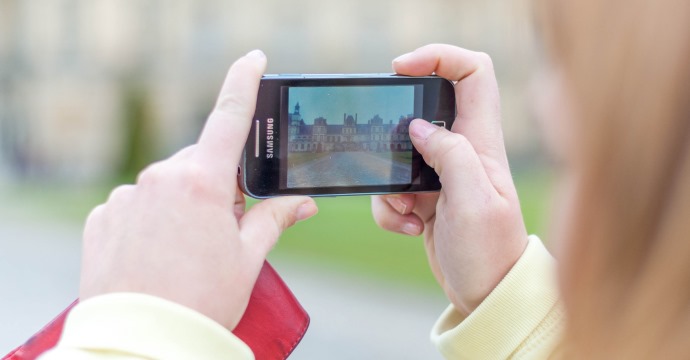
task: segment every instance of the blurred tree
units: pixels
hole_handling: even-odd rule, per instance
[[[127,79],[122,87],[123,110],[121,123],[124,128],[123,134],[121,160],[116,176],[118,182],[133,182],[140,171],[155,160],[157,141],[155,131],[155,118],[150,96],[144,85],[137,81]]]

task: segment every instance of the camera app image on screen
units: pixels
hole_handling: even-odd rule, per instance
[[[408,134],[409,123],[422,114],[423,85],[401,85],[397,86],[322,86],[288,87],[286,108],[288,122],[287,161],[287,172],[282,185],[287,188],[312,188],[340,186],[359,186],[409,184],[417,183],[420,179],[412,172],[413,147]]]

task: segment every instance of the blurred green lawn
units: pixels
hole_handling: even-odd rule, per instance
[[[378,228],[372,219],[369,196],[318,198],[317,202],[320,210],[318,215],[287,230],[269,257],[311,264],[316,268],[325,267],[350,273],[354,275],[372,277],[409,286],[425,288],[436,286],[428,267],[421,237],[411,237],[389,233]],[[0,195],[4,205],[0,207],[0,216],[19,216],[70,222],[82,223],[91,208],[105,200],[112,186],[78,188],[50,187],[29,184],[20,186]],[[544,236],[547,209],[550,199],[552,178],[547,171],[520,172],[513,176],[517,186],[528,231]]]
[[[390,282],[395,282],[416,287],[437,286],[428,266],[422,238],[395,234],[381,230],[374,222],[371,213],[369,196],[355,196],[357,197],[318,198],[319,214],[313,218],[296,225],[285,232],[270,257],[288,257],[301,262],[306,262],[338,269],[362,276],[378,277]],[[518,174],[514,177],[521,201],[525,221],[529,233],[543,236],[548,219],[546,217],[550,199],[552,178],[547,171],[534,172]]]

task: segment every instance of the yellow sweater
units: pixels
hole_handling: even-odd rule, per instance
[[[563,321],[563,311],[559,302],[556,280],[555,262],[542,243],[536,236],[530,236],[528,245],[522,256],[505,277],[478,307],[468,317],[462,317],[452,306],[448,307],[433,327],[431,337],[432,341],[446,359],[547,359],[555,351],[561,336]]]
[[[74,308],[67,319],[62,337],[56,348],[42,356],[40,360],[88,359],[254,359],[251,350],[230,332],[210,319],[192,310],[165,300],[142,294],[120,293],[100,296],[85,301]],[[547,359],[556,350],[563,323],[563,312],[558,301],[554,260],[537,237],[532,236],[524,253],[512,269],[476,310],[464,318],[451,306],[444,312],[432,329],[431,340],[447,359]]]
[[[55,348],[39,358],[43,360],[53,360],[110,359],[114,360],[135,359],[164,359],[168,360],[187,359],[254,359],[251,349],[224,327],[198,312],[172,302],[148,295],[129,293],[116,293],[94,297],[79,304],[70,312],[65,323],[62,336]]]

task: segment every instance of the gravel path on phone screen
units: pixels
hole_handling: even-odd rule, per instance
[[[423,292],[362,275],[356,275],[296,261],[284,256],[274,256],[271,261],[310,314],[312,321],[306,337],[290,359],[441,359],[428,339],[428,332],[434,321],[447,304],[440,291]],[[8,201],[0,201],[0,357],[24,341],[77,297],[80,249],[81,227],[73,222],[29,218],[13,214],[13,209],[6,209]]]
[[[333,152],[327,155],[288,169],[288,187],[318,187],[331,185],[342,186],[365,185],[375,185],[392,183],[397,184],[408,184],[411,180],[411,164],[393,160],[387,160],[375,155],[365,152]]]

